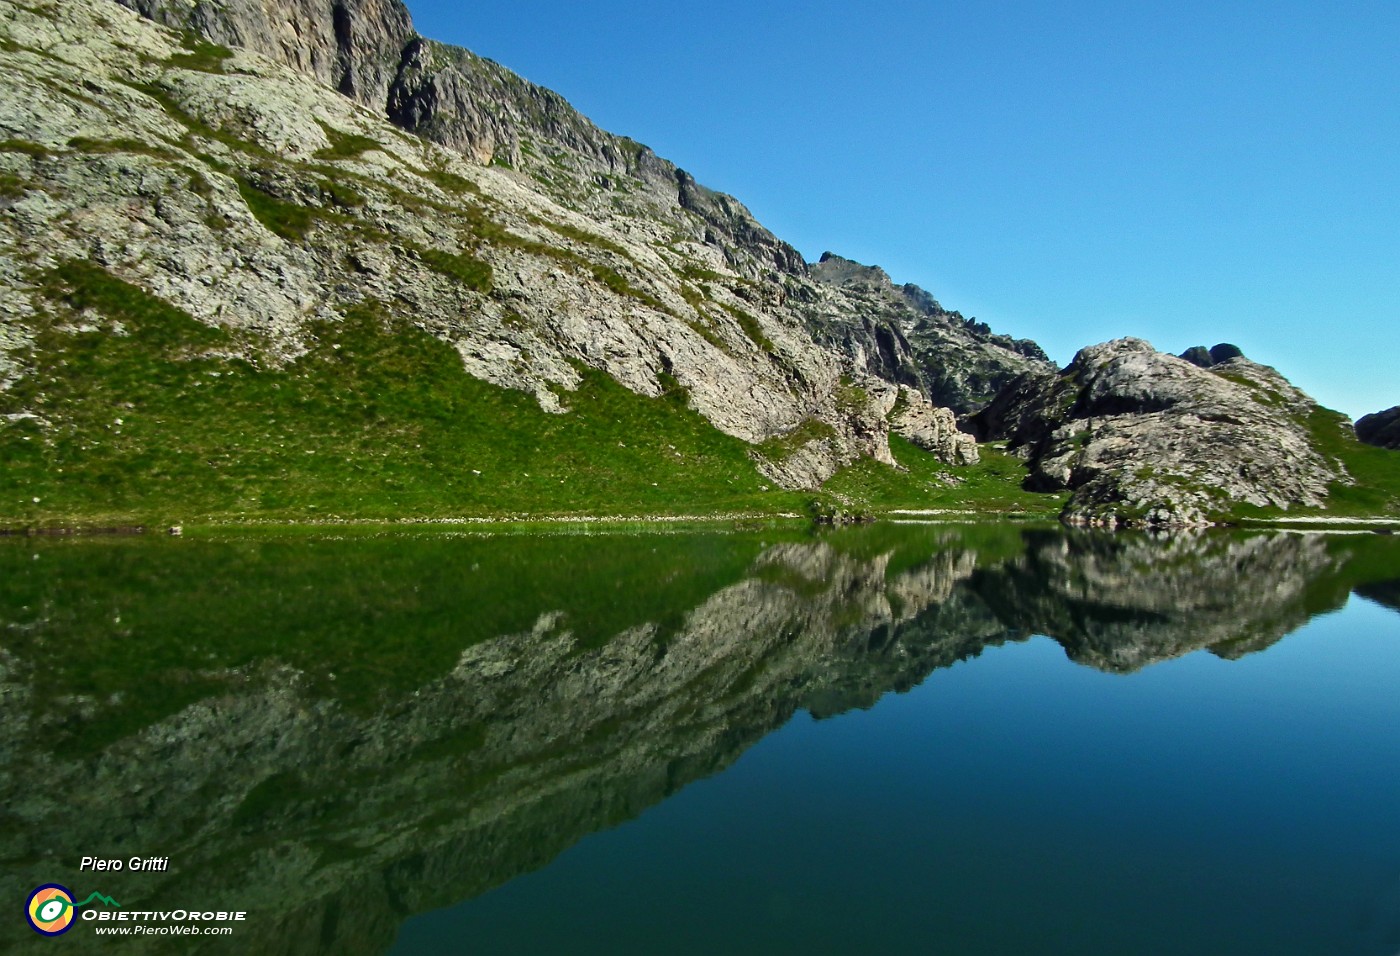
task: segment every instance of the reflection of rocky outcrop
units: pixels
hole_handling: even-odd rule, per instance
[[[1080,533],[1032,535],[1024,557],[975,576],[971,584],[1006,622],[1055,638],[1073,660],[1107,671],[1126,672],[1204,648],[1230,659],[1269,646],[1323,610],[1340,607],[1348,592],[1337,573],[1345,560],[1332,553],[1321,536],[1273,535],[1183,535],[1160,538]]]
[[[0,656],[5,718],[0,731],[0,854],[6,862],[0,892],[15,898],[38,879],[63,876],[81,853],[170,855],[176,867],[170,874],[125,874],[102,885],[141,904],[238,906],[251,912],[232,949],[267,953],[381,952],[406,916],[472,897],[547,862],[582,836],[628,819],[694,780],[719,771],[801,708],[820,718],[867,705],[989,647],[1037,633],[1050,634],[1078,662],[1120,673],[1204,647],[1228,657],[1265,646],[1347,595],[1349,556],[1365,546],[1368,572],[1400,566],[1393,540],[1276,535],[1207,535],[1174,538],[1039,531],[1002,533],[997,539],[922,529],[902,539],[878,527],[822,539],[773,543],[748,562],[748,571],[662,623],[634,623],[607,639],[591,636],[543,593],[532,626],[465,646],[446,673],[367,708],[332,698],[309,672],[268,659],[229,669],[184,707],[85,755],[64,728],[109,711],[44,687],[42,649]],[[325,680],[346,682],[353,668],[383,671],[418,635],[408,630],[332,663]],[[389,607],[420,586],[424,567],[409,562],[375,583],[374,601]],[[197,688],[205,678],[186,663],[153,658],[131,695],[172,669]],[[215,617],[248,598],[236,587],[208,596]],[[177,940],[155,940],[131,952],[194,951]],[[33,626],[2,604],[6,633]],[[94,935],[74,933],[69,948],[82,952],[98,945]],[[142,654],[141,642],[112,643],[110,654]],[[457,613],[470,614],[475,598],[466,596]],[[113,603],[98,593],[93,608]]]

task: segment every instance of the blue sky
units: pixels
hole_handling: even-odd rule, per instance
[[[1324,403],[1357,417],[1400,401],[1400,3],[1297,3],[901,2],[769,4],[723,0],[702,5],[480,0],[471,4],[408,0],[420,33],[467,47],[561,93],[601,127],[642,141],[710,186],[738,196],[768,228],[813,259],[828,249],[927,287],[944,304],[1011,334],[1035,338],[1061,364],[1081,346],[1134,334],[1167,351],[1228,340],[1286,375]]]

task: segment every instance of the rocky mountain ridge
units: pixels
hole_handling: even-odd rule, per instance
[[[245,48],[313,76],[380,113],[401,128],[446,147],[478,164],[518,171],[552,199],[571,210],[627,230],[637,218],[675,220],[677,252],[690,242],[720,253],[724,265],[750,281],[773,284],[772,295],[791,302],[823,344],[834,345],[860,369],[884,380],[916,387],[935,405],[966,412],[986,402],[1011,376],[1049,362],[1035,343],[992,334],[989,328],[945,311],[929,293],[911,284],[896,288],[881,269],[861,266],[828,253],[816,264],[807,265],[798,251],[766,230],[736,198],[706,188],[685,171],[633,140],[598,129],[559,96],[470,51],[422,38],[413,31],[407,9],[397,2],[335,3],[329,13],[317,3],[237,2],[188,4],[179,0],[117,0],[156,21],[194,32],[212,42]],[[835,265],[838,261],[865,274],[856,284]],[[912,345],[902,338],[916,327],[931,329]]]

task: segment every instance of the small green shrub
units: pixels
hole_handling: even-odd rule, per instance
[[[343,210],[349,210],[361,208],[365,203],[364,197],[356,190],[344,184],[330,180],[321,180],[318,184],[318,189],[326,200],[331,204]]]
[[[757,318],[742,309],[727,303],[721,303],[722,307],[734,317],[745,334],[755,345],[765,352],[772,353],[776,351],[776,345],[765,335]]]
[[[41,144],[14,138],[0,141],[0,152],[7,152],[22,153],[35,158],[47,158],[50,154],[49,149]]]
[[[98,154],[131,153],[167,159],[179,159],[180,155],[173,150],[144,141],[130,138],[100,139],[84,137],[75,137],[67,141],[68,146],[76,151],[88,154]]]
[[[15,199],[24,195],[35,186],[30,180],[6,172],[0,172],[0,198]]]
[[[316,151],[315,158],[323,160],[339,160],[356,158],[366,151],[379,150],[383,148],[377,140],[356,134],[342,132],[322,122],[318,122],[330,142],[329,146]]]
[[[724,282],[726,277],[718,273],[691,263],[685,263],[676,271],[685,279],[692,282],[706,281],[711,282]]]
[[[416,171],[419,176],[433,183],[445,192],[457,195],[480,195],[480,188],[471,181],[441,169],[431,168]]]
[[[415,248],[424,263],[434,271],[456,281],[477,292],[486,293],[491,290],[493,277],[490,264],[467,254],[455,254],[427,248]]]
[[[683,299],[694,309],[698,312],[702,310],[706,297],[702,291],[687,283],[682,283],[680,287],[680,292]]]
[[[540,224],[545,226],[560,235],[580,243],[609,251],[626,258],[631,258],[627,250],[617,243],[572,225],[556,223],[543,220],[535,220]]]
[[[282,200],[265,191],[249,180],[241,177],[237,181],[240,194],[254,217],[271,232],[290,241],[303,241],[317,220],[314,210]]]
[[[187,34],[183,42],[188,52],[176,53],[167,60],[171,67],[209,73],[222,74],[224,70],[223,63],[234,54],[227,47],[207,42],[193,34]]]

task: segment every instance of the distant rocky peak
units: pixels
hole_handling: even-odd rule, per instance
[[[861,283],[881,288],[893,285],[891,278],[882,268],[863,264],[828,251],[823,253],[818,262],[810,266],[813,276],[823,283],[838,287],[845,287]]]

